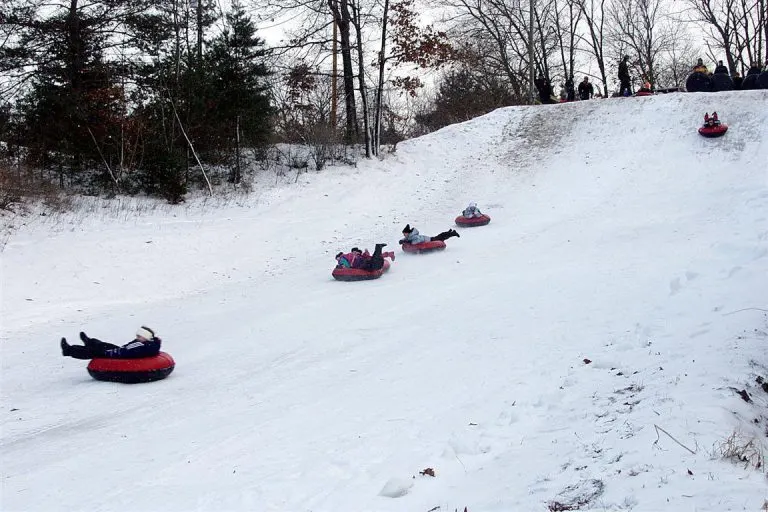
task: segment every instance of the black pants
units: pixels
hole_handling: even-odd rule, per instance
[[[454,236],[456,236],[455,232],[453,230],[449,230],[444,232],[438,234],[438,235],[431,237],[431,241],[444,241]]]
[[[630,81],[629,79],[622,79],[620,82],[620,88],[619,95],[624,97],[625,91],[627,91],[628,95],[632,94],[631,88]]]
[[[539,92],[540,102],[543,104],[550,104],[554,103],[551,97],[551,94],[547,91],[541,91]]]
[[[119,347],[113,344],[104,342],[93,338],[91,338],[84,342],[86,346],[74,345],[70,346],[68,350],[68,356],[78,359],[90,359],[102,357],[107,357],[106,352],[107,350],[119,348]]]
[[[384,264],[384,260],[382,254],[382,244],[377,244],[373,253],[370,259],[367,260],[360,268],[367,271],[373,271],[380,270]]]

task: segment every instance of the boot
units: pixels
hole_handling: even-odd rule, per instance
[[[453,236],[460,237],[460,235],[456,230],[453,229],[449,230],[449,234],[450,232]]]
[[[65,356],[69,356],[70,349],[69,345],[64,337],[61,338],[60,346],[62,351],[62,355]]]

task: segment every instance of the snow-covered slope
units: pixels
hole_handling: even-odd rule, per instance
[[[197,510],[300,511],[532,511],[576,503],[593,510],[759,510],[768,494],[765,472],[721,459],[722,443],[736,432],[738,446],[766,447],[766,394],[753,383],[757,376],[768,377],[768,221],[768,92],[755,91],[604,100],[552,106],[507,108],[402,144],[387,159],[301,177],[299,184],[263,192],[251,204],[149,211],[117,220],[98,213],[30,222],[15,233],[2,253],[1,510],[184,511]],[[78,332],[125,343],[140,324],[153,326],[178,365],[167,381],[131,386],[92,381],[80,361],[60,357],[59,337],[76,341]],[[378,281],[340,284],[329,277],[336,251],[387,241],[399,254],[390,272]],[[431,235],[446,229],[470,199],[494,218],[487,227],[461,230],[444,252],[417,257],[401,253],[396,242],[406,222]],[[714,110],[731,128],[722,139],[704,139],[695,132],[704,112]],[[736,393],[744,388],[752,396],[749,404]],[[419,473],[433,467],[436,477]]]

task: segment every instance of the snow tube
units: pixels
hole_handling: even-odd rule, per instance
[[[757,82],[758,88],[763,89],[768,89],[768,71],[765,71],[758,75]]]
[[[437,240],[439,241],[432,241],[424,242],[417,244],[410,244],[406,243],[402,244],[403,251],[410,253],[414,253],[418,254],[442,250],[446,248],[445,242]]]
[[[712,75],[711,80],[712,90],[716,92],[733,90],[733,81],[729,75],[725,73],[719,73]]]
[[[634,96],[642,97],[645,96],[652,96],[654,93],[651,91],[650,91],[641,90],[634,94]]]
[[[126,383],[139,383],[157,381],[165,378],[175,369],[175,363],[172,357],[164,352],[160,352],[155,356],[142,358],[128,359],[106,358],[96,358],[91,360],[87,367],[88,373],[96,380]]]
[[[689,92],[711,92],[712,88],[711,80],[709,76],[704,73],[698,72],[694,72],[689,75],[686,81],[686,90]]]
[[[744,78],[742,84],[742,90],[753,90],[759,88],[758,83],[758,79],[760,75],[756,74],[752,74],[754,75],[749,75]]]
[[[720,124],[720,125],[709,127],[711,126],[703,126],[698,129],[699,133],[703,136],[708,138],[712,138],[719,137],[725,134],[728,128],[727,124]]]
[[[488,224],[491,220],[489,216],[484,214],[478,217],[467,218],[462,215],[456,216],[455,223],[459,226],[464,227],[468,227],[483,226]]]
[[[332,272],[334,279],[341,281],[354,281],[371,280],[379,278],[385,272],[389,269],[391,263],[387,260],[384,260],[384,264],[382,268],[378,270],[372,271],[361,269],[342,267],[335,268]]]

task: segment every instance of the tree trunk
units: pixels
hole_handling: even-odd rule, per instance
[[[384,4],[382,24],[381,49],[379,55],[379,70],[378,85],[376,95],[375,117],[373,141],[373,154],[378,156],[381,143],[381,128],[382,106],[382,99],[384,83],[385,57],[385,50],[387,31],[389,0],[385,0]]]
[[[364,127],[364,132],[365,154],[366,158],[371,158],[371,134],[369,118],[369,111],[367,99],[367,95],[365,85],[365,71],[364,67],[365,57],[362,44],[362,22],[359,4],[353,4],[354,17],[353,22],[355,27],[357,52],[358,54],[358,77]]]
[[[349,11],[348,0],[328,0],[328,4],[331,9],[339,30],[341,46],[344,91],[345,95],[346,122],[345,127],[345,139],[347,143],[352,142],[359,134],[359,125],[357,119],[356,107],[354,91],[354,70],[351,55],[350,20],[351,17]]]
[[[236,152],[236,160],[235,171],[232,182],[236,185],[240,183],[242,175],[241,170],[241,159],[240,136],[240,126],[239,124],[240,118],[239,114],[236,118],[235,134]]]

